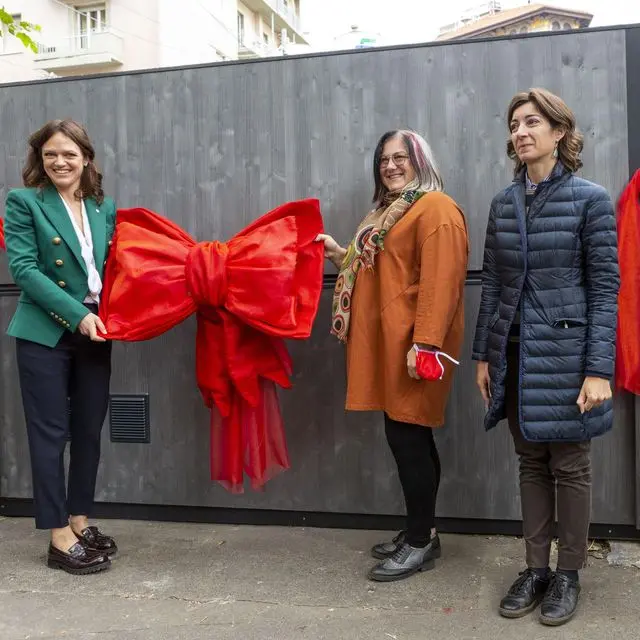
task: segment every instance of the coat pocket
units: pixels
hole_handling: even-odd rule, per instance
[[[587,320],[582,318],[556,318],[550,323],[554,328],[569,329],[579,327],[583,327],[587,325]]]

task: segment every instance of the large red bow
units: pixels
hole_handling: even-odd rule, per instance
[[[196,242],[172,221],[144,209],[119,210],[113,243],[106,265],[100,312],[110,339],[129,341],[146,340],[162,334],[195,312],[197,316],[196,369],[198,384],[206,405],[211,408],[211,477],[233,492],[243,492],[243,469],[251,479],[252,486],[257,489],[279,471],[290,467],[275,384],[290,388],[291,361],[282,338],[307,338],[310,334],[322,290],[323,246],[313,240],[323,230],[318,200],[305,200],[284,205],[265,215],[227,242]]]
[[[283,205],[266,214],[226,243],[214,242],[196,243],[187,233],[166,218],[142,208],[119,210],[113,244],[106,265],[100,312],[111,340],[140,341],[158,336],[197,312],[196,372],[198,384],[206,404],[211,410],[211,476],[233,492],[243,492],[243,469],[251,479],[252,486],[257,489],[279,471],[290,467],[275,383],[290,388],[291,363],[283,338],[307,338],[310,334],[322,289],[323,245],[313,241],[323,229],[318,200],[308,199]],[[5,249],[4,222],[0,217],[0,248]]]
[[[640,351],[638,339],[640,328],[640,237],[640,170],[638,170],[625,189],[619,201],[617,225],[618,235],[618,255],[621,279],[618,300],[618,321],[617,326],[615,383],[617,389],[625,389],[640,396]]]

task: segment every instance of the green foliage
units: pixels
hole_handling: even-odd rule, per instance
[[[37,42],[28,34],[35,32],[41,32],[41,26],[24,21],[16,22],[11,15],[6,11],[4,7],[0,7],[0,26],[6,25],[6,31],[21,41],[25,48],[31,49],[35,54],[38,49]],[[5,30],[0,28],[0,38]]]

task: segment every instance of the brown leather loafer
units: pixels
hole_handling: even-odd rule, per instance
[[[80,534],[76,534],[80,541],[87,549],[111,556],[117,553],[117,546],[114,539],[101,533],[96,526],[89,526],[82,530]]]
[[[81,575],[94,573],[108,569],[111,565],[110,559],[105,554],[93,552],[87,549],[80,543],[75,543],[66,553],[49,544],[47,563],[50,568],[60,569],[75,575]]]

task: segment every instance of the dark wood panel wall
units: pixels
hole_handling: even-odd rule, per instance
[[[614,30],[388,49],[0,87],[0,197],[19,183],[27,136],[49,118],[71,116],[86,123],[95,142],[107,189],[122,207],[141,205],[169,216],[198,239],[227,238],[256,217],[284,201],[306,197],[320,198],[327,230],[345,243],[370,205],[372,154],[378,137],[389,128],[411,127],[423,133],[432,145],[449,192],[465,209],[471,237],[470,271],[481,270],[485,226],[491,197],[511,180],[511,165],[505,153],[507,103],[515,91],[542,85],[562,95],[575,110],[586,139],[583,175],[606,186],[615,199],[629,178],[627,97],[628,31]],[[115,346],[112,392],[150,394],[151,440],[150,444],[115,444],[105,435],[97,499],[110,502],[236,507],[379,514],[401,514],[404,505],[378,414],[344,413],[344,365],[342,348],[328,333],[331,292],[326,290],[312,339],[290,345],[295,359],[294,390],[282,395],[293,469],[268,483],[265,493],[231,496],[208,480],[208,417],[196,389],[194,374],[194,323],[190,321],[153,342]],[[449,405],[447,427],[436,434],[444,468],[439,515],[458,518],[519,519],[516,459],[505,427],[486,434],[482,428],[483,409],[469,352],[481,289],[473,278],[466,287],[467,324],[464,355]],[[636,450],[637,414],[633,398],[621,396],[616,399],[616,430],[595,444],[594,518],[598,523],[629,524],[637,523]],[[1,337],[0,497],[30,497],[30,472],[12,339]],[[0,330],[4,331],[15,306],[15,295],[0,296]],[[0,284],[10,284],[4,256],[0,260]]]

